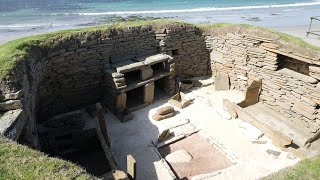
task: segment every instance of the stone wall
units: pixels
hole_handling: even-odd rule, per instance
[[[289,48],[287,44],[279,41],[265,32],[255,33],[260,35],[249,34],[244,30],[239,29],[226,32],[209,32],[206,37],[207,46],[210,51],[211,65],[213,75],[226,74],[230,77],[230,81],[232,88],[244,91],[253,80],[262,79],[262,89],[259,101],[263,102],[266,106],[281,113],[289,120],[293,122],[300,127],[311,132],[316,132],[320,126],[320,80],[319,76],[320,64],[319,56],[307,55]],[[305,50],[300,48],[300,52]]]
[[[209,66],[209,56],[208,51],[206,48],[205,40],[198,28],[191,27],[187,28],[182,27],[172,30],[163,29],[156,34],[156,38],[160,40],[160,51],[170,54],[174,57],[175,61],[175,67],[176,75],[183,78],[189,78],[197,76],[204,76],[208,74]]]
[[[34,147],[39,148],[36,124],[43,122],[55,115],[79,109],[95,103],[101,101],[105,93],[105,71],[112,69],[112,66],[135,58],[161,53],[172,54],[172,50],[178,49],[179,53],[177,56],[179,63],[178,68],[181,75],[187,77],[206,75],[207,71],[208,58],[197,58],[206,53],[205,45],[203,39],[196,29],[193,25],[184,25],[179,23],[159,26],[125,27],[117,29],[109,29],[98,31],[91,31],[71,34],[63,38],[59,36],[49,40],[46,44],[37,46],[29,47],[28,53],[17,65],[12,71],[8,79],[2,81],[0,87],[4,97],[1,102],[4,108],[0,111],[6,112],[10,110],[20,109],[23,114],[23,118],[26,123],[22,132],[25,142]],[[18,92],[20,92],[20,97],[6,98]],[[183,74],[181,70],[186,68],[190,71]],[[174,74],[169,76],[170,80],[174,80]],[[173,63],[169,68],[175,68]],[[165,37],[158,34],[165,34]]]
[[[168,55],[174,59],[166,60],[166,65],[170,72],[163,81],[168,82],[169,94],[174,92],[175,77],[188,78],[208,75],[211,71],[214,75],[225,74],[229,75],[232,88],[244,91],[253,80],[262,78],[262,91],[259,99],[267,106],[282,113],[290,120],[303,128],[314,132],[319,129],[320,121],[319,105],[320,101],[320,53],[281,41],[277,35],[260,30],[250,30],[240,27],[210,28],[204,31],[192,25],[175,23],[170,24],[136,27],[126,27],[118,29],[110,29],[73,34],[64,38],[57,37],[45,45],[30,47],[27,55],[13,68],[8,79],[0,81],[0,88],[2,93],[0,105],[2,113],[7,115],[12,111],[17,110],[16,119],[21,119],[19,124],[26,122],[23,131],[19,129],[16,133],[22,131],[23,137],[29,137],[28,144],[37,147],[37,131],[36,122],[42,123],[54,115],[79,109],[103,100],[104,102],[109,100],[107,95],[111,93],[105,88],[107,83],[118,83],[119,86],[123,85],[123,77],[110,78],[105,75],[113,75],[115,67],[130,60],[153,56],[159,54]],[[150,66],[142,71],[141,79],[150,78]],[[14,127],[5,126],[6,134],[12,134]],[[12,115],[8,115],[7,122],[12,122]],[[117,102],[111,102],[106,104],[117,104]],[[113,82],[116,78],[118,82]]]

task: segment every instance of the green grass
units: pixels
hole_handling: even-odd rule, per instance
[[[178,23],[183,23],[182,21],[178,21],[163,19],[158,20],[140,21],[129,21],[116,23],[108,25],[97,26],[93,27],[76,29],[65,30],[49,33],[25,37],[20,39],[14,40],[0,46],[0,79],[3,79],[8,73],[10,69],[12,69],[18,60],[22,60],[27,54],[30,47],[34,46],[47,47],[51,47],[55,46],[57,42],[66,39],[74,37],[80,36],[85,33],[88,34],[93,33],[97,33],[108,32],[112,29],[117,29],[129,27],[134,27],[150,25],[159,25],[164,26],[167,24]]]
[[[319,180],[320,178],[320,155],[318,155],[318,156],[300,161],[299,163],[292,167],[287,168],[280,171],[264,178],[262,179],[267,180]]]
[[[238,26],[251,29],[256,29],[271,33],[277,35],[278,35],[281,40],[298,45],[302,47],[307,48],[314,50],[320,50],[320,47],[312,45],[297,37],[284,33],[273,30],[266,28],[252,25],[246,24],[241,24],[223,23],[218,23],[214,24],[201,24],[197,26],[205,30],[207,30],[211,28],[220,28],[225,27]]]
[[[79,166],[63,160],[49,157],[41,152],[33,150],[25,146],[12,142],[6,141],[0,138],[0,179],[24,179],[28,180],[39,179],[96,179]]]

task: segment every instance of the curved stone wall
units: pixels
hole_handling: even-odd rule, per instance
[[[198,76],[226,74],[230,77],[231,87],[235,89],[245,90],[252,80],[258,79],[262,80],[262,89],[260,100],[267,106],[285,115],[288,120],[293,122],[302,128],[314,132],[318,131],[320,124],[320,83],[320,51],[311,50],[285,42],[276,34],[261,30],[239,26],[213,27],[202,30],[192,25],[174,23],[171,24],[100,30],[72,34],[64,38],[57,37],[48,44],[29,48],[28,54],[20,61],[12,71],[9,79],[1,81],[0,87],[2,92],[0,107],[3,112],[11,115],[8,119],[9,124],[14,120],[11,111],[20,109],[19,113],[15,112],[16,119],[20,119],[13,128],[8,126],[3,133],[15,139],[23,132],[24,141],[34,147],[38,147],[36,123],[42,122],[54,115],[82,108],[100,101],[105,102],[109,100],[105,95],[107,90],[105,86],[106,80],[105,76],[116,64],[141,57],[163,53],[173,57],[175,65],[169,68],[175,71],[170,77],[178,76],[182,78],[189,78]]]
[[[4,94],[9,94],[12,92],[21,91],[23,96],[15,98],[22,104],[13,108],[21,108],[26,115],[24,122],[26,122],[23,133],[28,144],[35,147],[39,145],[36,135],[37,131],[36,125],[57,114],[63,113],[79,109],[98,102],[108,101],[108,99],[103,99],[105,81],[104,77],[106,71],[110,70],[113,65],[119,63],[136,58],[159,53],[165,53],[173,56],[179,60],[180,64],[176,75],[184,77],[189,77],[205,75],[208,73],[208,57],[203,57],[207,54],[205,47],[204,39],[199,32],[197,28],[191,25],[175,24],[168,24],[168,26],[149,26],[113,29],[89,32],[72,35],[62,39],[57,38],[52,46],[46,46],[30,47],[27,55],[21,63],[21,67],[19,67],[11,74],[22,74],[10,80],[2,83],[1,89]],[[183,72],[183,69],[189,69],[189,72]],[[194,48],[188,48],[194,45]],[[4,99],[5,102],[10,99]]]

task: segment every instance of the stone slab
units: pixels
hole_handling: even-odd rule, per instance
[[[134,60],[142,62],[146,65],[151,65],[156,64],[162,62],[164,62],[170,59],[172,59],[172,57],[166,54],[156,54],[158,55],[147,56],[136,58]]]
[[[126,61],[124,62],[118,63],[113,65],[113,67],[115,67],[117,72],[120,73],[125,73],[141,69],[144,65],[142,62]]]
[[[155,86],[154,82],[151,82],[147,84],[144,87],[144,103],[152,103],[154,99],[154,92]]]
[[[285,74],[295,79],[297,79],[307,83],[313,83],[311,84],[318,83],[318,80],[309,76],[302,74],[286,68],[284,68],[277,71],[280,73]]]
[[[229,90],[230,88],[230,83],[229,76],[227,75],[222,75],[215,77],[214,83],[215,81],[214,86],[216,91],[225,90]]]

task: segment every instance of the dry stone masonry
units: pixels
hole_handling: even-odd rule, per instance
[[[18,140],[36,148],[41,148],[44,137],[38,138],[39,132],[46,135],[50,140],[59,137],[59,132],[51,136],[42,129],[58,127],[65,127],[67,122],[72,122],[72,117],[63,123],[54,119],[57,115],[88,108],[99,101],[122,121],[128,121],[131,117],[130,112],[154,102],[164,97],[168,97],[177,93],[177,79],[181,80],[208,75],[219,76],[215,81],[224,85],[223,90],[230,88],[245,91],[251,88],[255,98],[245,103],[250,105],[257,100],[263,103],[267,107],[279,112],[285,116],[289,122],[293,122],[303,130],[315,133],[320,127],[320,52],[294,45],[279,39],[279,36],[263,30],[255,30],[238,26],[214,27],[203,29],[191,25],[178,23],[168,23],[168,24],[131,27],[76,33],[63,39],[57,38],[45,45],[29,47],[27,55],[22,58],[10,72],[8,78],[2,80],[0,84],[1,93],[0,100],[0,109],[2,116],[0,122],[0,133],[14,140]],[[185,107],[180,103],[191,104],[191,99],[186,100],[184,94],[177,94],[171,103],[180,108]],[[44,148],[51,149],[54,142]],[[259,86],[251,86],[258,82]]]
[[[215,36],[210,35],[206,36],[207,47],[210,51],[211,67],[214,75],[228,75],[233,88],[245,91],[253,80],[262,80],[262,89],[259,101],[263,102],[268,107],[281,113],[290,121],[302,128],[312,132],[318,131],[320,127],[320,116],[319,105],[320,101],[319,76],[320,64],[319,57],[311,57],[291,50],[287,50],[284,45],[280,46],[278,42],[273,42],[272,38],[262,37],[254,35],[249,35],[245,32],[241,33],[237,32],[232,32],[221,35]]]

